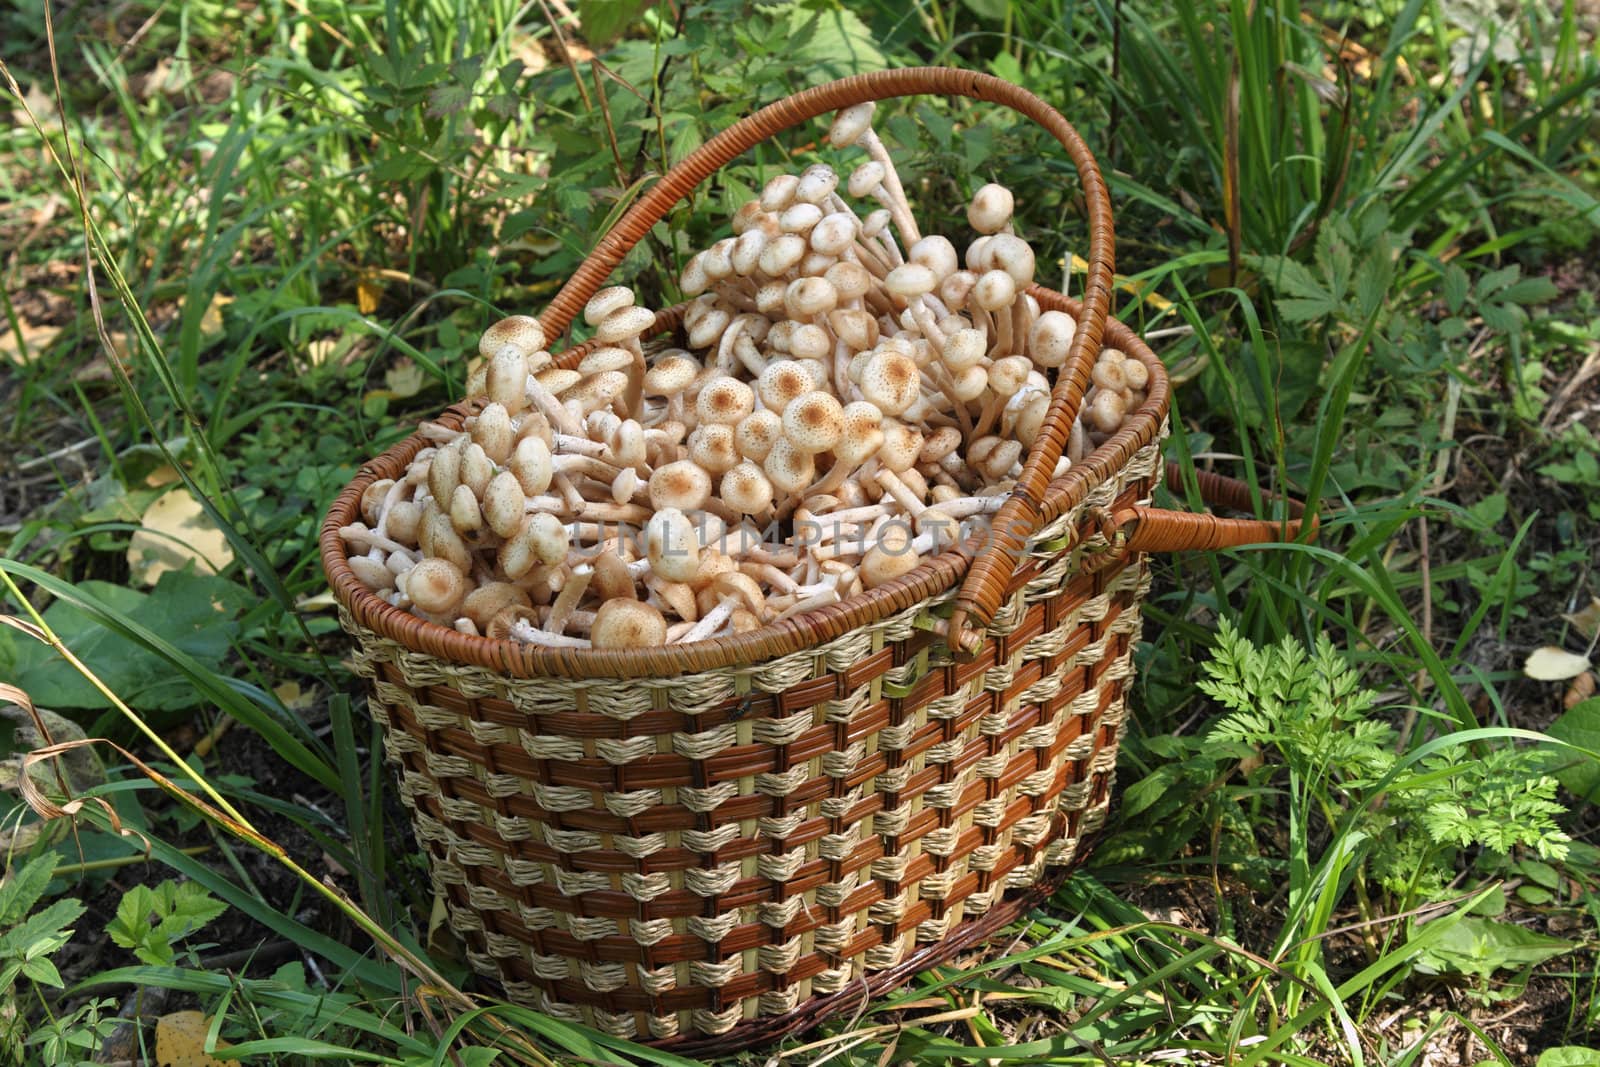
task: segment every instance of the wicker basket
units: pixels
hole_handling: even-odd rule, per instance
[[[675,167],[606,236],[541,318],[553,338],[664,211],[713,171],[774,132],[863,100],[919,93],[959,94],[1002,103],[1043,124],[1067,149],[1079,171],[1092,234],[1084,304],[1035,286],[1041,306],[1075,314],[1081,326],[1032,455],[987,544],[965,543],[866,595],[747,634],[643,651],[545,649],[463,635],[396,610],[367,591],[350,572],[338,530],[356,517],[363,490],[375,480],[398,475],[426,442],[415,435],[365,466],[332,507],[321,538],[324,563],[380,722],[435,883],[476,970],[499,981],[509,998],[559,1017],[692,1053],[729,1052],[841,1012],[976,943],[1031,908],[1057,885],[1105,819],[1148,571],[1143,552],[1240,544],[1295,535],[1298,525],[1163,512],[1146,506],[1158,476],[1169,389],[1160,360],[1123,324],[1107,318],[1111,278],[1111,216],[1103,182],[1082,142],[1058,113],[1016,86],[970,72],[918,68],[861,76],[807,91],[746,118]],[[1060,480],[1049,482],[1103,336],[1150,369],[1148,400],[1119,433]],[[1249,505],[1239,484],[1208,477],[1202,487],[1222,504]],[[438,421],[456,429],[482,402],[451,407]],[[676,309],[657,316],[661,332],[677,327]],[[559,359],[573,366],[582,345]]]

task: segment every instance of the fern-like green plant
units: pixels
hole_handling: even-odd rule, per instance
[[[1569,839],[1555,820],[1566,810],[1555,796],[1557,780],[1543,773],[1545,757],[1536,751],[1501,746],[1470,757],[1434,756],[1401,770],[1380,793],[1378,784],[1396,768],[1395,729],[1376,712],[1377,697],[1324,634],[1310,651],[1289,637],[1265,649],[1253,645],[1225,618],[1220,622],[1217,644],[1198,687],[1231,712],[1210,731],[1213,740],[1248,744],[1277,755],[1290,780],[1291,826],[1305,827],[1305,812],[1316,810],[1327,823],[1366,843],[1367,862],[1383,887],[1406,905],[1418,897],[1438,896],[1453,876],[1458,850],[1477,847],[1504,859],[1516,848],[1530,849],[1545,859],[1564,859]]]

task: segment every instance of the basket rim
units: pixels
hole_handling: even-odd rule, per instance
[[[551,677],[593,681],[675,677],[724,668],[752,666],[817,645],[959,588],[983,539],[976,536],[928,560],[900,578],[846,600],[740,634],[640,650],[551,648],[464,634],[387,604],[354,576],[339,529],[359,518],[362,493],[373,482],[401,474],[416,454],[429,444],[419,430],[363,465],[336,498],[325,517],[319,539],[323,567],[334,596],[360,626],[411,651],[458,665],[481,667],[512,679]],[[1052,481],[1040,510],[1046,521],[1065,513],[1123,468],[1136,453],[1157,439],[1169,407],[1169,383],[1164,365],[1138,334],[1115,317],[1108,317],[1105,343],[1144,363],[1151,373],[1145,402],[1118,432],[1060,478]],[[431,421],[455,430],[486,403],[486,397],[475,397],[452,405]],[[1035,284],[1027,290],[1046,308],[1081,317],[1081,302]],[[657,331],[675,326],[679,308],[658,312]],[[557,362],[576,362],[586,345],[564,350]]]

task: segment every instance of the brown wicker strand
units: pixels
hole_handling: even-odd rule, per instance
[[[1302,521],[1297,518],[1286,521],[1233,519],[1209,514],[1198,514],[1139,506],[1119,510],[1113,517],[1115,524],[1126,538],[1125,547],[1130,552],[1206,551],[1269,542],[1298,540],[1302,530]],[[1243,482],[1208,471],[1196,471],[1201,495],[1210,506],[1243,511],[1253,510],[1250,487]],[[1167,464],[1167,486],[1177,492],[1183,488],[1181,469],[1175,464]],[[1285,500],[1292,516],[1301,516],[1305,505],[1293,500]],[[1317,524],[1314,517],[1308,524],[1311,531],[1315,531]],[[1280,499],[1270,494],[1262,494],[1267,500]]]

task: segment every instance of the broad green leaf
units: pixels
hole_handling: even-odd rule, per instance
[[[1567,711],[1547,728],[1547,732],[1553,737],[1591,751],[1600,751],[1600,698],[1593,698],[1579,703]],[[1600,800],[1600,765],[1592,759],[1584,758],[1580,761],[1556,770],[1555,776],[1563,786],[1575,795],[1592,803]]]
[[[1581,1046],[1561,1046],[1546,1049],[1539,1054],[1535,1067],[1600,1067],[1600,1051]]]
[[[1418,957],[1418,968],[1425,973],[1450,973],[1486,978],[1501,970],[1520,970],[1571,951],[1576,943],[1537,933],[1515,924],[1477,917],[1465,917],[1447,931]]]
[[[579,20],[585,40],[596,50],[604,48],[617,39],[647,6],[646,0],[580,0],[578,7]]]
[[[186,572],[166,572],[148,594],[105,582],[85,581],[78,588],[101,601],[107,608],[149,628],[207,667],[215,667],[225,658],[238,631],[236,619],[252,602],[251,594],[234,583],[217,577]],[[102,627],[74,605],[58,600],[43,613],[46,621],[67,646],[112,690],[135,709],[174,710],[197,706],[204,698],[157,654]],[[15,683],[28,691],[39,707],[104,708],[111,705],[73,666],[43,643],[28,641],[16,644]]]
[[[42,895],[53,874],[58,858],[55,853],[47,852],[28,862],[19,868],[13,868],[6,878],[0,882],[0,926],[12,926],[33,908]]]

